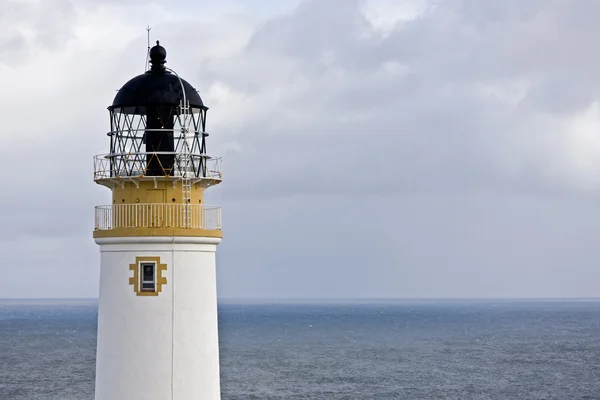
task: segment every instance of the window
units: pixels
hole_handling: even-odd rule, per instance
[[[156,263],[148,262],[144,262],[140,264],[141,274],[141,292],[156,292]]]
[[[163,286],[167,284],[167,277],[163,275],[167,269],[166,263],[161,263],[160,256],[135,256],[135,262],[129,264],[129,270],[133,273],[129,277],[129,285],[133,286],[133,290],[137,296],[157,296],[162,292]]]

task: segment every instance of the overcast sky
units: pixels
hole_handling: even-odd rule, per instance
[[[167,64],[195,86],[208,106],[209,152],[224,156],[224,183],[207,191],[207,203],[223,205],[224,239],[217,249],[218,289],[220,298],[600,297],[600,33],[600,2],[595,0],[286,0],[175,2],[77,0],[1,0],[0,5],[0,157],[3,167],[0,203],[0,297],[97,297],[100,253],[92,238],[94,205],[109,203],[110,191],[93,183],[93,154],[108,152],[108,106],[123,83],[144,71],[147,23],[152,26],[151,37],[168,49]]]

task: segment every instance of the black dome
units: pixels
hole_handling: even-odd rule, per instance
[[[185,90],[186,100],[188,100],[191,107],[206,109],[199,94],[188,82],[183,79],[180,81],[178,77],[166,70],[164,66],[166,57],[166,50],[157,43],[150,51],[150,55],[152,66],[150,70],[129,80],[117,93],[109,110],[121,109],[117,112],[141,114],[145,114],[145,110],[147,106],[178,106],[183,98],[181,85],[182,83]]]
[[[168,72],[157,74],[149,71],[131,79],[120,89],[115,97],[110,109],[121,108],[140,107],[144,108],[149,105],[167,105],[178,106],[183,97],[180,81],[176,76]],[[186,81],[182,79],[182,82],[185,89],[186,98],[189,102],[191,107],[200,108],[205,108],[200,96],[192,86]]]

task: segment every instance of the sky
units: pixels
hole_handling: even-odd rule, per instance
[[[0,158],[4,166],[0,204],[0,297],[97,297],[100,253],[92,238],[94,206],[110,203],[110,190],[93,183],[93,155],[108,152],[108,106],[124,82],[145,71],[146,25],[151,25],[151,37],[167,49],[167,64],[198,89],[208,108],[208,152],[223,156],[224,183],[208,190],[206,202],[223,206],[224,238],[217,251],[218,293],[221,299],[354,298],[497,298],[600,297],[600,52],[598,48],[600,2],[593,0],[262,0],[192,1],[4,0],[0,4]]]

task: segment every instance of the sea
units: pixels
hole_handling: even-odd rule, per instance
[[[557,399],[563,400],[600,399],[600,300],[409,300],[403,301],[344,301],[329,303],[222,303],[219,307],[222,400],[314,399],[332,400],[343,399],[492,399],[496,400]],[[93,400],[94,390],[97,302],[88,300],[0,300],[0,400]]]

